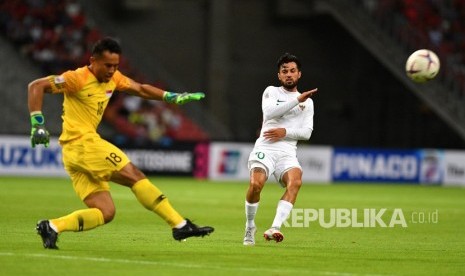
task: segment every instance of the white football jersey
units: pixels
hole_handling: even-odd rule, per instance
[[[305,102],[300,103],[297,99],[301,92],[291,92],[287,91],[282,87],[268,86],[265,90],[262,96],[262,101],[263,121],[260,136],[256,141],[255,145],[255,149],[263,149],[283,151],[296,150],[297,140],[308,140],[313,130],[313,125],[314,107],[312,99],[308,98]],[[263,132],[273,128],[286,128],[286,137],[281,140],[276,142],[272,142],[263,137]]]

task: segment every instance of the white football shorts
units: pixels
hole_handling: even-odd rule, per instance
[[[263,168],[266,172],[267,180],[272,173],[275,178],[281,185],[281,186],[285,187],[285,184],[282,180],[283,175],[289,170],[293,168],[298,168],[302,171],[302,168],[296,156],[295,152],[291,154],[280,151],[268,151],[260,149],[255,149],[249,154],[248,164],[248,168],[250,173],[253,168]]]

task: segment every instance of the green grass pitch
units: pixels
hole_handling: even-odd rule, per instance
[[[175,208],[183,215],[202,225],[213,225],[216,231],[206,238],[191,238],[184,242],[178,242],[172,239],[170,228],[157,216],[141,207],[129,189],[112,184],[112,192],[117,210],[116,218],[109,224],[90,231],[77,233],[65,232],[60,235],[58,245],[61,250],[47,250],[42,247],[40,238],[35,231],[35,225],[38,219],[58,217],[84,207],[75,194],[67,178],[24,178],[0,177],[0,275],[188,275],[339,275],[343,276],[362,275],[465,275],[465,189],[430,186],[365,184],[303,185],[295,209],[321,209],[327,212],[333,208],[355,209],[362,214],[364,209],[387,209],[386,214],[397,208],[401,210],[409,227],[398,225],[391,227],[323,227],[317,222],[310,223],[307,227],[282,227],[285,238],[282,243],[266,242],[261,235],[270,225],[273,219],[277,202],[284,191],[275,183],[268,183],[264,188],[256,220],[258,228],[256,246],[248,247],[242,245],[244,226],[244,198],[248,183],[244,182],[218,182],[180,178],[150,178],[166,194]],[[426,220],[430,214],[437,214],[437,219],[432,221]]]

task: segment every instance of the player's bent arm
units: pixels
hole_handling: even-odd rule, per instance
[[[44,93],[51,93],[51,86],[47,76],[43,78],[40,78],[35,80],[28,84],[28,104],[29,112],[41,111],[43,103]]]
[[[277,98],[270,97],[266,99],[264,97],[263,101],[262,108],[265,121],[266,120],[272,119],[280,117],[300,103],[305,101],[315,94],[319,90],[316,88],[309,91],[304,92],[295,99],[291,100],[279,105],[276,105]]]
[[[276,105],[276,100],[264,100],[262,108],[264,119],[264,120],[268,120],[280,117],[282,116],[300,103],[297,99],[293,99],[279,105]]]
[[[286,138],[290,138],[296,140],[309,140],[310,138],[312,133],[312,129],[310,128],[286,128]]]

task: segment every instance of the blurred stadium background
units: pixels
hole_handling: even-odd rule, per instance
[[[0,193],[0,216],[2,220],[0,242],[0,275],[34,275],[46,270],[48,275],[78,274],[111,275],[143,274],[178,275],[184,272],[204,275],[271,274],[296,275],[464,275],[463,249],[465,166],[465,0],[433,1],[427,0],[39,0],[0,0],[0,87],[3,103],[0,112]],[[91,45],[102,36],[116,37],[123,46],[122,71],[140,81],[151,83],[172,91],[204,91],[207,97],[202,101],[178,107],[114,95],[102,122],[100,134],[124,149],[133,161],[170,195],[175,206],[199,221],[215,225],[215,234],[208,238],[175,244],[162,222],[154,223],[124,187],[112,186],[112,192],[120,210],[117,220],[102,232],[98,230],[63,237],[61,252],[44,252],[32,228],[39,216],[52,217],[82,204],[71,191],[68,178],[51,178],[65,175],[61,162],[61,151],[56,139],[61,130],[61,95],[46,95],[44,110],[48,128],[53,136],[50,147],[31,148],[29,140],[30,122],[27,107],[27,84],[34,79],[49,74],[55,74],[87,64]],[[246,161],[261,124],[261,95],[267,85],[277,85],[275,60],[284,52],[292,52],[303,61],[303,77],[299,86],[301,90],[319,87],[319,93],[315,97],[315,129],[310,140],[298,149],[306,184],[348,183],[352,185],[308,185],[300,192],[297,208],[341,208],[402,209],[406,215],[439,213],[439,223],[409,221],[409,228],[354,227],[329,229],[286,227],[286,242],[278,246],[261,242],[245,251],[241,243],[243,232],[243,199],[248,177]],[[404,68],[407,57],[417,48],[429,48],[437,53],[442,62],[439,76],[429,83],[415,84],[406,77]],[[279,185],[270,185],[264,194],[258,221],[264,227],[274,213],[276,200],[283,193]],[[364,185],[385,182],[422,185]],[[463,188],[442,188],[435,185],[457,185]],[[271,247],[279,258],[269,258]]]
[[[36,1],[20,0],[1,0],[0,5],[0,40],[1,70],[0,81],[4,103],[0,113],[2,119],[0,135],[27,135],[30,130],[26,99],[27,84],[35,78],[48,74],[57,74],[87,63],[91,44],[105,35],[117,38],[124,48],[121,70],[137,80],[151,83],[172,91],[203,91],[208,95],[204,101],[177,107],[125,97],[113,97],[101,128],[102,136],[124,147],[168,147],[176,143],[221,142],[253,143],[261,124],[260,98],[265,86],[277,84],[275,60],[285,51],[299,56],[303,64],[303,77],[299,86],[301,90],[319,87],[319,93],[315,98],[315,130],[308,144],[317,146],[413,149],[418,148],[463,149],[465,145],[465,69],[465,1],[389,0],[161,0],[116,1],[104,0],[89,1],[67,0]],[[404,63],[409,54],[418,48],[429,48],[437,53],[442,63],[440,74],[435,80],[425,84],[413,84],[404,74]],[[48,127],[55,137],[60,133],[61,96],[47,96],[44,109]]]

